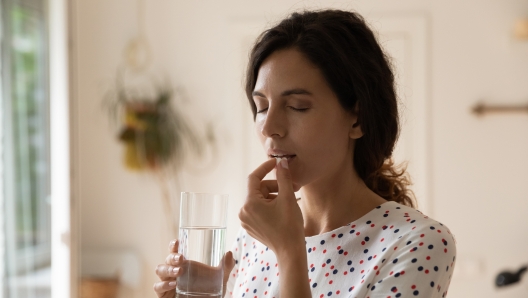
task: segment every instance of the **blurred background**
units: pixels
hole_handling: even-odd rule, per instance
[[[457,238],[457,262],[448,297],[528,297],[528,278],[505,288],[495,287],[496,274],[505,270],[514,272],[528,263],[528,170],[528,0],[401,0],[310,1],[276,0],[1,0],[0,121],[0,298],[63,297],[154,297],[155,265],[164,262],[169,241],[177,237],[178,201],[180,191],[226,193],[230,196],[226,245],[230,248],[239,226],[238,211],[243,202],[246,175],[266,158],[253,133],[251,113],[241,86],[249,49],[258,34],[293,11],[305,9],[336,8],[357,11],[366,18],[392,60],[397,75],[403,127],[394,159],[408,162],[420,210],[448,226]]]

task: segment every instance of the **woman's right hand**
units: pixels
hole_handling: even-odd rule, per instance
[[[211,287],[208,282],[213,280],[213,276],[220,273],[221,268],[208,266],[197,262],[184,260],[183,256],[178,253],[178,246],[179,244],[177,240],[172,240],[169,245],[169,254],[166,259],[164,264],[157,265],[156,272],[161,281],[154,284],[154,290],[159,298],[175,298],[175,290],[177,283],[176,279],[184,273],[193,278],[190,279],[198,281],[191,286],[197,291],[209,288]],[[223,283],[223,289],[225,294],[226,285],[229,275],[235,264],[232,254],[229,250],[224,256],[220,263],[224,262]],[[186,272],[188,270],[190,263],[191,265],[192,271]]]

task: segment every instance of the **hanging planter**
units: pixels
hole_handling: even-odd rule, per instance
[[[135,171],[157,171],[170,169],[177,171],[181,168],[187,154],[192,153],[198,157],[202,156],[207,145],[211,145],[211,139],[200,138],[197,132],[193,131],[181,112],[173,106],[173,92],[166,88],[157,88],[150,96],[146,95],[140,96],[141,92],[133,89],[124,90],[123,84],[118,84],[117,92],[113,92],[107,96],[112,118],[120,123],[118,138],[124,145],[123,161],[126,168]]]

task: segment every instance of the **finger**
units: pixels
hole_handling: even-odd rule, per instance
[[[166,264],[176,266],[181,265],[181,264],[183,260],[183,256],[180,254],[176,253],[172,253],[168,255],[165,261]]]
[[[169,243],[169,252],[172,253],[177,253],[178,251],[179,245],[179,241],[175,239],[173,240]]]
[[[231,251],[228,251],[225,256],[224,262],[225,269],[228,274],[230,273],[235,265],[235,260]]]
[[[281,195],[283,196],[296,198],[294,193],[292,180],[290,171],[288,167],[288,161],[285,157],[284,159],[278,158],[277,161],[277,169],[276,173],[279,191],[279,196]]]
[[[172,266],[165,264],[161,264],[157,266],[155,271],[157,276],[163,281],[173,280],[178,276],[180,272],[180,268],[178,267]]]
[[[229,278],[229,275],[235,265],[235,261],[233,257],[233,255],[231,251],[229,251],[224,255],[223,259],[224,265],[224,285],[226,284]]]
[[[277,180],[264,180],[259,184],[261,185],[260,190],[264,197],[268,198],[268,195],[271,193],[277,193],[278,191],[278,185]]]
[[[172,290],[176,288],[177,282],[175,281],[164,281],[160,282],[156,282],[154,285],[154,290],[158,295],[158,297],[163,297],[159,294],[163,294],[168,291]]]
[[[276,165],[276,163],[275,159],[270,159],[263,163],[248,176],[248,189],[250,192],[253,191],[260,191],[260,183],[268,173],[274,169]]]

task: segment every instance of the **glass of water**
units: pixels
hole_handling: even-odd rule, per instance
[[[181,192],[179,232],[179,247],[178,251],[184,258],[184,272],[178,279],[176,289],[177,297],[221,297],[223,290],[223,258],[225,251],[225,242],[227,213],[228,195],[221,194]]]

